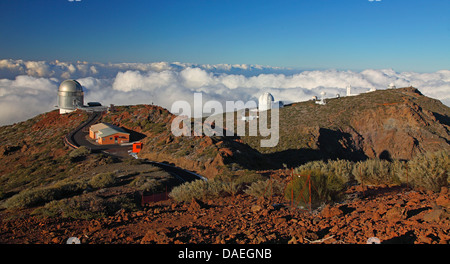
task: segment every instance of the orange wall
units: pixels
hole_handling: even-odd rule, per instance
[[[95,139],[95,133],[91,130],[90,129],[89,134],[90,138]]]
[[[117,133],[106,137],[102,137],[98,139],[98,143],[101,144],[115,144],[115,137],[118,136],[118,144],[129,142],[129,135],[127,134]]]

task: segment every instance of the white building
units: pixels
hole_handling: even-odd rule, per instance
[[[266,92],[259,97],[259,101],[258,110],[261,111],[266,111],[273,108],[282,108],[284,105],[285,104],[281,101],[274,101],[274,97],[270,93]]]
[[[346,94],[347,96],[351,96],[352,95],[351,90],[352,89],[351,85],[348,85],[346,88]]]
[[[315,101],[316,104],[325,105],[326,103],[325,98],[326,92],[322,91],[321,94],[321,100]]]
[[[259,103],[258,107],[259,111],[264,111],[268,110],[272,108],[272,103],[274,102],[274,98],[271,93],[266,92],[260,96],[259,99]]]
[[[396,89],[396,87],[394,83],[390,83],[388,86],[388,89]]]

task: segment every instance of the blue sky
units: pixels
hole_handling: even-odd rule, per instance
[[[32,60],[48,60],[104,62],[136,62],[175,61],[205,64],[256,64],[304,69],[327,69],[354,70],[392,68],[397,71],[430,72],[450,68],[450,0],[382,0],[376,3],[365,0],[256,0],[187,0],[183,1],[167,0],[155,1],[133,0],[82,0],[76,3],[65,0],[0,0],[0,58]]]

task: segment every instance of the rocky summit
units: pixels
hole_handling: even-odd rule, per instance
[[[174,137],[170,130],[170,125],[175,116],[165,109],[152,105],[118,106],[112,111],[103,113],[98,121],[110,123],[130,132],[130,139],[142,141],[143,147],[136,160],[123,151],[95,152],[84,146],[74,150],[65,144],[64,138],[90,117],[87,112],[78,111],[65,115],[53,111],[14,125],[0,127],[0,226],[0,243],[41,243],[60,244],[76,236],[83,243],[105,244],[218,243],[256,244],[269,243],[302,244],[328,244],[365,243],[378,240],[382,243],[407,243],[448,244],[450,240],[450,194],[449,189],[450,109],[437,100],[423,96],[417,88],[406,88],[383,90],[352,96],[328,99],[323,106],[312,101],[293,103],[280,109],[280,139],[277,147],[260,148],[261,137],[227,137],[213,136]],[[205,177],[207,181],[197,179],[192,172]]]

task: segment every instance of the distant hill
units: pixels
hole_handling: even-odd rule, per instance
[[[418,89],[412,87],[387,90],[380,90],[355,96],[328,99],[326,105],[318,105],[311,101],[295,103],[280,110],[280,142],[275,148],[259,148],[260,137],[242,137],[241,140],[273,161],[294,166],[309,160],[320,159],[341,159],[360,160],[370,158],[395,159],[408,160],[420,153],[450,148],[450,109],[439,101],[422,95]]]
[[[294,167],[312,160],[340,159],[361,160],[372,158],[408,160],[420,153],[450,148],[450,109],[439,101],[422,95],[418,89],[412,87],[387,90],[380,90],[355,96],[327,99],[327,105],[319,105],[312,101],[295,103],[280,109],[280,143],[274,148],[260,148],[261,137],[174,137],[170,132],[170,122],[153,123],[150,129],[143,128],[144,133],[152,135],[144,139],[145,145],[143,152],[140,156],[155,160],[166,160],[185,168],[197,171],[211,177],[225,170],[230,172],[242,169],[276,169],[285,166]],[[164,112],[167,121],[174,117],[169,112]]]
[[[173,163],[178,166],[211,177],[224,173],[233,173],[240,170],[277,169],[285,166],[294,167],[312,160],[340,159],[361,160],[369,158],[396,159],[408,160],[420,153],[450,148],[450,109],[439,101],[422,95],[418,89],[411,87],[389,90],[380,90],[355,96],[328,99],[326,105],[319,105],[311,101],[295,103],[280,109],[280,143],[274,148],[263,148],[259,146],[261,138],[248,136],[238,137],[174,137],[170,130],[170,125],[175,116],[165,109],[158,106],[150,105],[117,106],[113,113],[105,113],[101,121],[112,123],[132,131],[132,139],[141,140],[145,145],[139,157],[155,161]],[[61,116],[55,110],[14,125],[0,127],[0,154],[4,162],[0,169],[0,176],[8,173],[25,173],[27,169],[32,175],[42,173],[43,168],[38,161],[54,164],[61,164],[61,170],[68,166],[63,161],[70,151],[63,143],[62,137],[88,117],[83,111]],[[3,176],[2,183],[10,182],[10,177],[7,181]],[[21,184],[17,182],[14,186]]]

